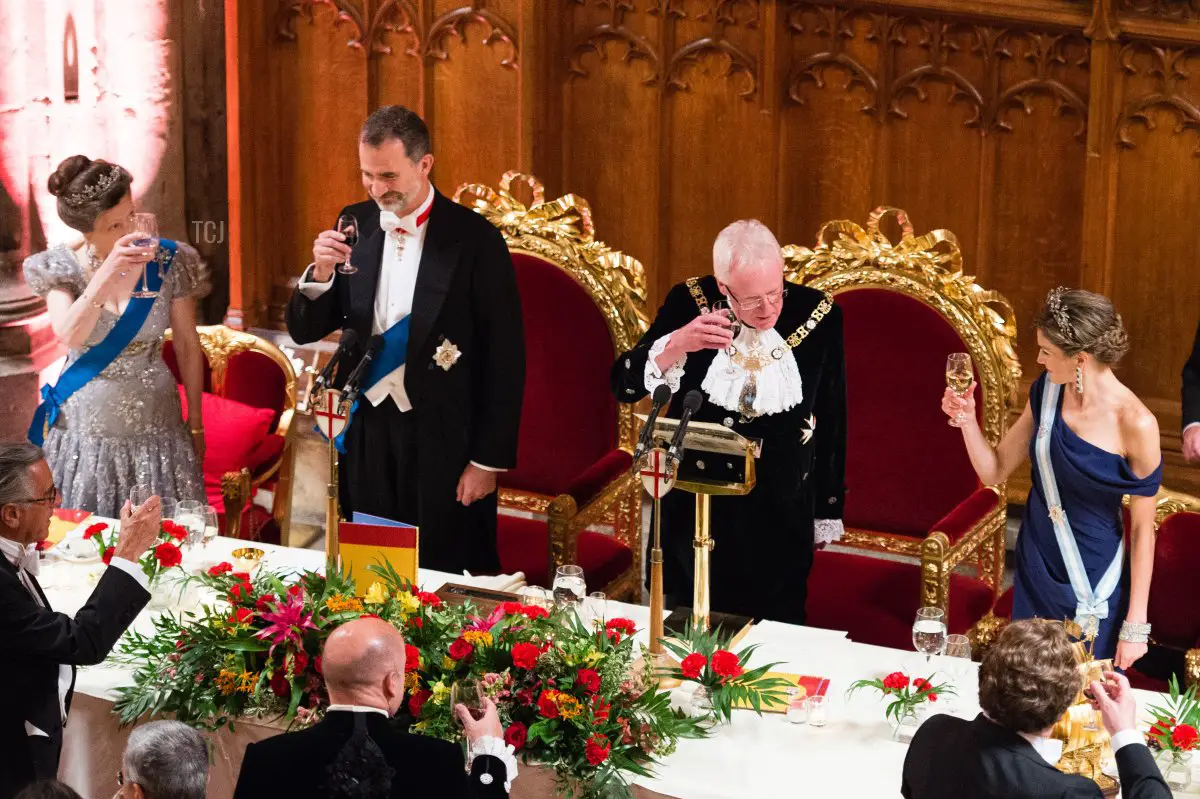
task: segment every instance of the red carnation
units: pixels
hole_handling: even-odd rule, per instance
[[[289,587],[288,592],[289,596],[299,596],[303,591],[301,584],[294,584]],[[248,581],[250,576],[246,574],[236,574],[233,576],[237,577],[241,576],[243,580]]]
[[[449,646],[449,656],[456,661],[462,661],[468,658],[473,652],[473,645],[462,638],[458,638]]]
[[[611,708],[611,704],[601,697],[597,696],[594,701],[593,708],[593,724],[599,725],[607,721],[610,715]]]
[[[610,631],[617,631],[626,635],[632,635],[636,630],[636,626],[634,622],[628,619],[622,618],[615,618],[606,622],[606,629]]]
[[[903,672],[894,672],[883,678],[883,685],[886,691],[900,691],[907,687],[909,683],[909,679]]]
[[[291,693],[291,686],[283,670],[276,670],[270,681],[270,686],[273,692],[278,696],[282,698],[288,698]]]
[[[722,678],[722,682],[740,676],[744,671],[737,656],[733,653],[725,650],[716,650],[711,657],[710,666],[714,674]]]
[[[607,760],[610,750],[610,741],[605,737],[598,734],[594,734],[588,739],[585,749],[585,756],[589,764],[597,766]]]
[[[305,651],[299,650],[292,655],[292,664],[293,672],[298,675],[303,673],[306,669],[309,663],[309,656]]]
[[[252,619],[254,615],[252,611],[246,608],[237,607],[234,610],[228,621],[232,624],[248,624]]]
[[[693,653],[684,658],[681,664],[681,669],[684,676],[689,679],[695,680],[699,679],[704,669],[708,663],[707,659],[702,653]]]
[[[421,603],[433,608],[437,608],[440,607],[442,603],[439,597],[430,592],[418,591],[414,595]]]
[[[243,581],[235,584],[231,587],[229,595],[229,602],[235,605],[240,604],[244,601],[251,599],[253,589],[251,583],[247,581]]]
[[[416,692],[410,697],[409,704],[409,711],[414,718],[419,718],[421,714],[423,707],[427,701],[432,695],[431,691],[427,689],[421,689]]]
[[[87,527],[81,537],[85,540],[90,539],[96,535],[108,529],[108,525],[104,523],[98,522]]]
[[[170,537],[181,541],[187,538],[188,534],[186,528],[171,520],[163,520],[161,523],[162,530],[167,533]]]
[[[155,555],[160,566],[164,568],[169,568],[177,566],[182,562],[182,553],[179,547],[169,542],[165,542],[158,545],[155,549]]]
[[[919,692],[927,689],[932,689],[932,686],[926,679],[917,677],[912,680],[913,689]]]
[[[521,613],[522,605],[518,602],[513,602],[504,602],[500,607],[505,615],[517,615]]]
[[[405,664],[405,672],[418,671],[420,664],[420,654],[418,649],[414,645],[405,643],[405,650],[406,657]]]
[[[1170,737],[1172,728],[1176,723],[1176,719],[1173,717],[1168,720],[1163,720],[1155,722],[1150,729],[1149,734],[1154,737],[1160,739],[1160,742],[1165,743]]]
[[[585,693],[594,694],[599,691],[601,683],[601,678],[598,672],[594,670],[584,668],[578,670],[576,678],[576,685],[582,688]]]
[[[532,690],[528,688],[524,688],[516,691],[516,697],[519,704],[523,706],[530,706],[533,702]]]
[[[519,750],[523,748],[527,739],[527,727],[519,722],[513,722],[504,732],[504,739],[505,743],[512,746],[515,750]]]
[[[270,610],[272,606],[277,604],[277,598],[272,594],[269,593],[261,595],[256,602],[256,609],[260,611],[266,611]]]
[[[1171,740],[1172,744],[1178,749],[1185,752],[1196,748],[1197,743],[1199,736],[1197,729],[1187,724],[1180,724],[1173,729]]]
[[[108,547],[102,555],[102,560],[105,565],[109,565],[114,555],[114,547]]]
[[[546,691],[541,694],[537,702],[539,713],[546,718],[553,719],[559,717],[559,709],[553,698],[553,691]]]
[[[530,643],[521,642],[514,645],[512,651],[512,655],[514,666],[527,670],[531,670],[535,667],[539,654],[538,648]]]
[[[535,620],[539,618],[549,618],[549,612],[544,608],[536,606],[521,606],[520,613],[530,620]]]
[[[211,567],[207,572],[209,576],[215,577],[232,572],[233,566],[228,562],[221,562]]]
[[[936,702],[938,698],[938,694],[934,692],[928,693],[926,698],[931,702]]]

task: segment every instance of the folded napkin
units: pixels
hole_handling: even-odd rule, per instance
[[[472,583],[481,588],[498,591],[515,592],[527,585],[523,571],[510,575],[503,574],[491,576],[474,576],[464,570],[463,575],[471,579]]]

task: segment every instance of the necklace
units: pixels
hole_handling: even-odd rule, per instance
[[[739,349],[735,346],[731,346],[730,361],[747,372],[738,401],[738,409],[742,422],[746,423],[760,414],[753,408],[757,395],[757,374],[764,368],[783,356],[782,350],[777,347],[770,352],[766,351],[761,342],[758,330],[750,328],[744,345],[745,351]]]

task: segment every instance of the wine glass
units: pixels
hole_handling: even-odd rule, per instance
[[[558,566],[553,584],[553,594],[556,607],[577,606],[581,603],[586,594],[586,586],[583,569],[578,565],[568,565]]]
[[[174,521],[185,529],[188,533],[186,542],[189,547],[194,547],[202,541],[205,530],[205,505],[195,500],[187,500],[176,503],[172,517]]]
[[[738,318],[727,300],[716,301],[712,306],[712,312],[723,315],[730,321],[731,325],[730,330],[733,340],[736,340],[742,329],[742,323]],[[735,351],[735,346],[731,343],[726,349],[726,354],[732,357]]]
[[[201,539],[202,547],[206,548],[210,541],[216,538],[220,534],[218,512],[212,505],[205,505],[204,509],[205,523],[204,532]]]
[[[344,235],[346,246],[353,247],[358,243],[359,226],[355,216],[348,214],[342,214],[337,221],[336,230]],[[336,269],[339,273],[350,275],[357,273],[358,269],[347,258],[346,262],[339,264]]]
[[[482,684],[476,679],[466,678],[456,682],[451,686],[450,699],[451,712],[456,724],[461,727],[462,723],[454,709],[459,704],[463,704],[473,719],[480,720],[486,711],[485,694]],[[466,739],[466,769],[469,773],[471,766],[471,747],[470,740]]]
[[[589,593],[587,604],[588,604],[593,621],[599,621],[602,623],[607,620],[607,597],[605,592],[599,591]]]
[[[131,489],[129,498],[134,510],[138,508],[151,498],[155,494],[149,484],[137,484]]]
[[[946,636],[945,656],[950,659],[947,670],[957,692],[957,697],[951,697],[950,704],[952,708],[957,707],[959,697],[963,695],[963,686],[970,675],[972,650],[968,636],[961,634],[951,634]]]
[[[946,363],[946,382],[948,387],[961,398],[965,398],[970,388],[974,376],[971,358],[968,353],[959,352],[948,355]],[[960,426],[966,419],[965,414],[959,413],[951,422],[951,426]]]
[[[151,213],[134,213],[130,215],[129,231],[139,237],[132,244],[138,247],[157,247],[159,242],[158,223],[155,215]],[[141,281],[131,293],[131,297],[142,298],[154,298],[158,296],[158,292],[149,289],[148,278],[149,261],[143,265],[143,273]]]
[[[923,607],[918,609],[914,623],[912,636],[915,649],[926,655],[926,666],[930,663],[932,655],[944,653],[947,643],[947,631],[944,611],[937,607]]]

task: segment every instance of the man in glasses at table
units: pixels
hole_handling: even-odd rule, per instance
[[[619,356],[612,370],[612,387],[619,402],[636,402],[666,383],[675,397],[665,415],[679,418],[684,394],[699,389],[706,399],[692,420],[719,424],[762,444],[755,486],[748,495],[712,497],[710,533],[716,544],[711,560],[711,610],[801,624],[805,621],[806,584],[815,546],[841,538],[846,418],[842,322],[839,308],[821,291],[784,283],[784,262],[777,240],[761,221],[736,221],[720,232],[713,246],[713,275],[690,279],[671,289],[650,328],[633,349]],[[666,607],[689,603],[693,584],[694,497],[682,491],[672,491],[661,502]],[[678,473],[719,478],[737,471],[731,458],[706,454],[683,457]]]
[[[41,449],[27,442],[0,444],[0,684],[8,689],[0,711],[0,799],[11,799],[26,783],[56,777],[64,727],[72,696],[76,666],[102,663],[118,639],[150,599],[146,576],[136,563],[158,537],[161,511],[159,498],[153,497],[135,510],[127,503],[121,513],[121,533],[112,558],[88,600],[73,618],[52,610],[37,580],[38,566],[37,544],[47,539],[51,518],[61,498]]]

